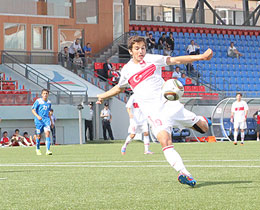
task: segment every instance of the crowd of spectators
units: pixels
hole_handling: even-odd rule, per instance
[[[9,138],[8,136],[8,132],[6,131],[3,132],[2,137],[0,143],[2,147],[20,146],[24,147],[31,146],[35,146],[36,142],[35,143],[36,138],[36,135],[30,136],[29,137],[28,132],[24,132],[23,135],[20,135],[20,131],[19,129],[15,129],[15,131],[13,135]]]

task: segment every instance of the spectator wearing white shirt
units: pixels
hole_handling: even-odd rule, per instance
[[[114,140],[114,139],[110,123],[111,123],[112,119],[111,111],[110,111],[107,103],[104,104],[104,109],[102,110],[101,111],[100,117],[102,118],[103,135],[104,140],[108,140],[106,133],[106,131],[108,131],[110,139],[113,140]]]
[[[200,49],[199,45],[195,44],[193,39],[192,41],[191,39],[190,45],[188,45],[187,50],[186,50],[189,55],[196,55],[200,54]]]
[[[178,66],[174,69],[176,70],[174,71],[172,76],[173,78],[177,78],[177,79],[181,78],[181,74],[180,69]]]
[[[73,60],[75,56],[76,53],[82,52],[82,49],[80,44],[80,40],[78,37],[75,42],[73,42],[69,48],[69,56],[71,60]]]
[[[237,58],[239,59],[240,55],[241,56],[243,55],[238,51],[234,45],[234,42],[231,42],[229,48],[228,47],[228,52],[227,53],[228,57]]]

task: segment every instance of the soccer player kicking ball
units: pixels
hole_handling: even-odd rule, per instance
[[[248,112],[248,106],[246,102],[242,100],[241,101],[242,95],[242,93],[237,93],[236,96],[236,101],[232,104],[231,111],[231,118],[230,120],[233,124],[234,122],[234,145],[237,145],[238,130],[240,127],[241,133],[241,145],[244,145],[244,140],[245,136],[244,129],[248,128],[247,127],[246,121]]]
[[[161,145],[166,159],[175,170],[179,172],[178,179],[180,183],[195,186],[196,182],[184,165],[181,157],[175,150],[172,144],[171,133],[173,127],[185,127],[192,128],[200,133],[204,133],[208,131],[209,125],[206,118],[196,116],[195,114],[185,109],[183,105],[178,101],[168,101],[163,97],[161,89],[164,83],[164,81],[161,75],[161,67],[168,65],[179,65],[201,60],[210,60],[213,55],[213,51],[209,49],[201,55],[193,55],[174,57],[149,54],[146,54],[146,40],[142,37],[134,36],[129,38],[128,43],[128,50],[132,57],[132,59],[125,65],[121,71],[121,76],[118,84],[108,91],[97,96],[98,98],[97,104],[101,103],[106,99],[116,95],[125,89],[125,87],[130,86],[134,93],[137,101],[142,112],[148,120],[152,123],[153,131]]]
[[[148,130],[148,124],[147,120],[143,114],[142,113],[136,100],[135,99],[134,95],[132,95],[129,99],[126,105],[127,111],[129,115],[130,123],[128,131],[130,133],[121,149],[121,154],[124,155],[125,155],[127,145],[132,141],[136,134],[137,133],[143,133],[144,137],[144,145],[145,149],[144,154],[153,154],[153,152],[149,151],[149,146],[150,144]]]
[[[50,117],[51,102],[48,98],[49,94],[49,90],[45,89],[43,89],[41,93],[42,98],[37,99],[34,103],[32,107],[32,113],[34,114],[35,118],[34,120],[36,129],[36,154],[41,156],[40,145],[41,134],[44,130],[46,141],[46,155],[52,155],[52,153],[50,150],[50,143],[51,145],[50,138],[50,127],[52,124]]]

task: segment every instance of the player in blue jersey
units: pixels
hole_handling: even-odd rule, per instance
[[[50,138],[50,127],[52,124],[50,117],[51,102],[48,99],[49,94],[49,90],[45,89],[43,89],[41,93],[42,98],[38,98],[35,102],[32,107],[32,113],[34,114],[35,118],[34,120],[36,129],[36,153],[37,155],[41,155],[40,146],[41,133],[43,132],[45,133],[46,143],[46,155],[52,155],[52,153],[50,150],[50,143],[51,145]]]

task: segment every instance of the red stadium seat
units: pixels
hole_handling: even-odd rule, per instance
[[[192,91],[194,92],[198,92],[199,91],[199,87],[197,86],[192,86]]]
[[[190,88],[193,86],[184,86],[184,91],[191,92],[192,89]]]
[[[96,63],[95,62],[94,67],[95,70],[102,69],[103,69],[103,63]]]
[[[140,29],[141,31],[145,31],[145,26],[141,26]]]
[[[199,87],[198,91],[201,92],[205,92],[205,86],[199,86]]]
[[[165,67],[161,67],[161,69],[163,72],[166,68]]]
[[[134,29],[132,25],[129,25],[129,31],[132,31]]]
[[[147,26],[146,29],[146,31],[151,31],[151,26]]]
[[[186,78],[186,85],[191,85],[192,84],[192,80],[190,78]]]

